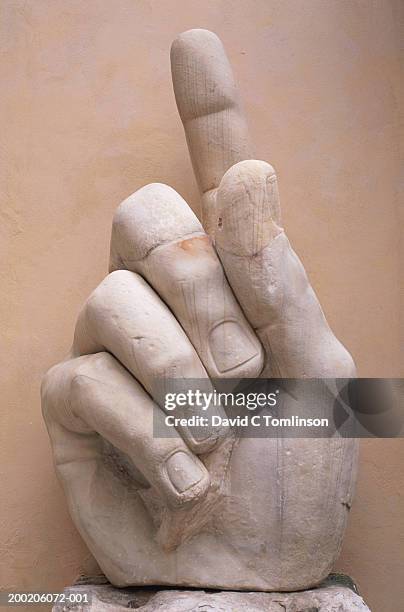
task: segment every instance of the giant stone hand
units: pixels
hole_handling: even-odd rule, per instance
[[[172,46],[171,60],[175,94],[202,197],[203,225],[173,188],[160,184],[147,185],[120,204],[113,221],[110,273],[88,299],[78,318],[71,354],[47,373],[42,386],[43,412],[51,440],[57,473],[63,486],[74,523],[110,581],[115,585],[168,584],[236,589],[295,590],[313,586],[328,574],[339,551],[355,478],[356,442],[349,439],[240,439],[227,427],[215,428],[199,439],[186,427],[179,427],[175,436],[154,437],[152,415],[158,411],[164,429],[164,412],[155,406],[159,399],[155,379],[190,378],[253,377],[305,378],[349,377],[355,374],[352,358],[330,329],[302,265],[282,228],[276,174],[268,163],[253,160],[246,127],[232,73],[220,41],[213,33],[194,29],[179,36]]]

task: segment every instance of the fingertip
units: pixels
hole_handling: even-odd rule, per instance
[[[201,29],[191,29],[181,34],[173,41],[170,52],[172,75],[175,95],[178,108],[183,123],[195,118],[230,108],[238,104],[238,94],[231,67],[223,45],[218,36],[209,30]]]
[[[187,451],[183,450],[179,450],[168,457],[164,465],[163,470],[167,480],[167,485],[166,489],[167,497],[167,501],[170,506],[175,508],[192,505],[202,498],[206,495],[210,485],[210,476],[208,471],[201,461],[194,455]]]
[[[242,256],[252,256],[259,252],[278,234],[283,230],[280,226],[280,208],[276,174],[274,168],[266,162],[259,160],[245,160],[234,165],[226,171],[220,183],[217,193],[217,204],[218,228],[215,235],[216,244],[224,250]]]
[[[202,28],[192,28],[179,34],[174,40],[171,46],[171,53],[174,54],[183,50],[188,47],[196,46],[195,44],[207,43],[214,44],[221,44],[219,37],[212,31]]]
[[[275,170],[272,165],[265,161],[253,159],[243,160],[235,164],[230,168],[227,171],[224,175],[222,181],[223,183],[230,179],[233,180],[236,178],[246,181],[249,177],[254,176],[260,177],[263,176],[271,176],[276,174]]]

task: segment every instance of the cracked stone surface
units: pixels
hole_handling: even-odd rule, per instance
[[[360,596],[342,581],[336,582],[331,579],[318,588],[292,593],[274,593],[252,592],[187,590],[169,589],[158,590],[154,588],[142,589],[131,588],[127,589],[118,589],[108,584],[81,584],[66,588],[64,592],[67,596],[71,593],[83,595],[88,594],[89,604],[58,604],[53,607],[53,612],[122,612],[123,610],[134,609],[144,612],[371,612]],[[348,579],[345,583],[353,585]]]

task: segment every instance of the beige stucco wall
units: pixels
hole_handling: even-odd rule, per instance
[[[173,186],[197,209],[198,197],[171,88],[168,50],[177,33],[194,26],[215,30],[224,41],[239,79],[259,158],[268,160],[278,169],[285,224],[317,290],[333,328],[355,356],[362,376],[402,376],[400,360],[399,282],[400,278],[399,155],[399,45],[403,6],[400,0],[44,0],[1,0],[1,198],[0,307],[1,445],[0,584],[8,588],[56,590],[95,566],[69,519],[61,490],[54,476],[47,436],[40,415],[39,386],[41,375],[68,351],[78,307],[106,273],[111,219],[115,206],[131,192],[150,181],[163,181]],[[375,612],[399,612],[404,600],[403,478],[404,442],[382,440],[363,443],[358,490],[339,568],[352,575]]]

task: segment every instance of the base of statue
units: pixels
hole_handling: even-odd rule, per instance
[[[149,587],[115,588],[102,576],[83,578],[75,585],[64,589],[65,601],[55,604],[52,612],[119,612],[130,609],[135,609],[141,612],[235,612],[278,612],[282,610],[289,612],[371,612],[359,595],[353,582],[347,575],[331,574],[320,586],[306,591],[283,593],[246,592],[201,590],[188,588],[181,589],[174,587]]]

